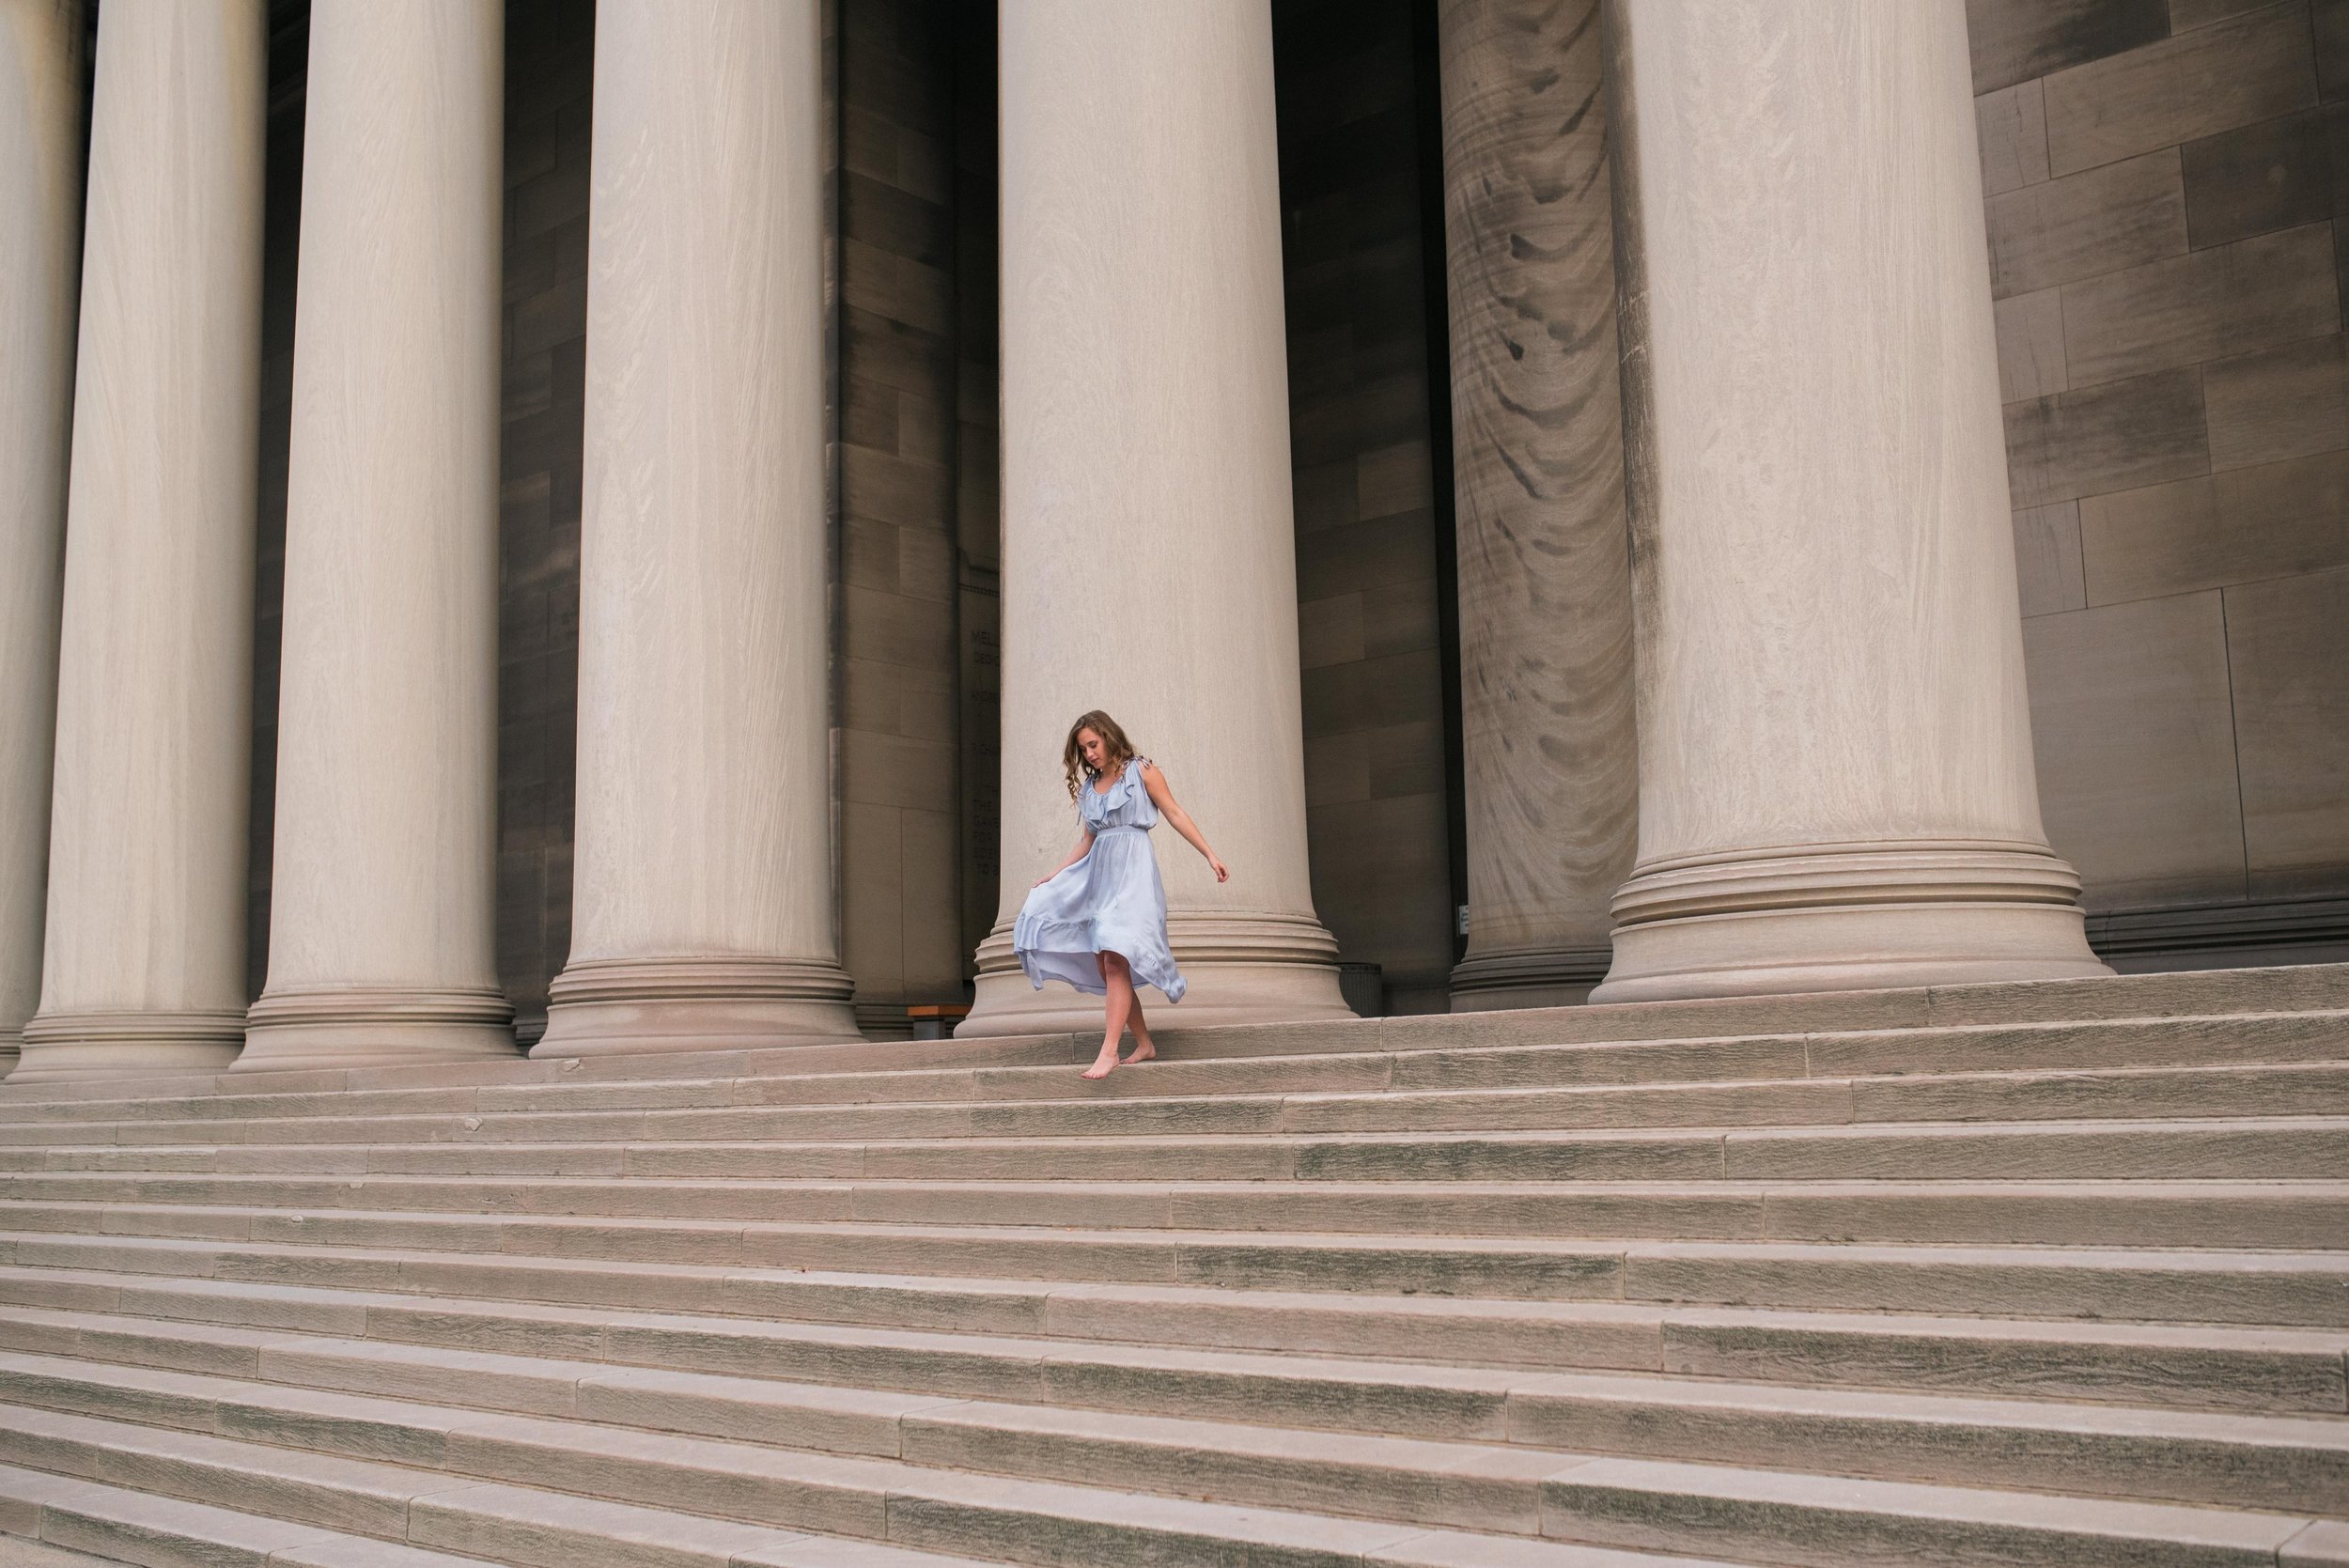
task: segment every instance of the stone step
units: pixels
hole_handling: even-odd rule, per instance
[[[723,1268],[979,1276],[1013,1280],[1208,1285],[1245,1290],[1473,1295],[1519,1299],[1617,1299],[1650,1302],[2327,1327],[2349,1327],[2349,1256],[2335,1253],[1715,1241],[1561,1241],[1261,1233],[1042,1231],[1031,1228],[744,1224],[737,1256],[691,1260]],[[0,1264],[521,1298],[555,1291],[554,1299],[642,1301],[682,1275],[661,1221],[594,1221],[571,1241],[579,1256],[565,1258],[430,1252],[377,1248],[26,1233],[0,1234]]]
[[[151,1119],[127,1122],[106,1102],[66,1102],[0,1126],[0,1143],[74,1143],[334,1141],[450,1139],[558,1141],[663,1139],[833,1141],[880,1132],[897,1139],[1352,1131],[1426,1131],[2044,1120],[2210,1119],[2349,1114],[2349,1063],[1805,1079],[1797,1047],[1789,1060],[1717,1063],[1760,1077],[1480,1089],[1388,1089],[1385,1079],[1411,1057],[1270,1059],[1235,1063],[1154,1063],[1131,1076],[1146,1087],[1221,1075],[1226,1083],[1191,1082],[1180,1093],[1080,1094],[1063,1068],[1013,1093],[981,1094],[976,1082],[1013,1075],[967,1072],[854,1075],[871,1089],[859,1103],[763,1104],[780,1087],[827,1084],[828,1079],[552,1086],[506,1090],[457,1087],[340,1094],[227,1096],[156,1102]]]
[[[2299,1250],[2349,1250],[2349,1205],[2341,1184],[2177,1184],[2185,1192],[2124,1188],[2106,1193],[2049,1183],[2009,1193],[1989,1186],[1949,1193],[1924,1186],[1836,1184],[1831,1193],[1764,1191],[1719,1194],[1654,1188],[1431,1193],[1409,1200],[1351,1187],[1333,1194],[1272,1183],[1273,1192],[1139,1193],[1124,1213],[1111,1192],[1056,1216],[1051,1193],[996,1195],[982,1187],[898,1194],[880,1189],[745,1192],[708,1206],[808,1219],[672,1219],[672,1211],[694,1212],[688,1193],[582,1194],[568,1213],[470,1212],[455,1205],[390,1210],[287,1202],[281,1205],[0,1201],[0,1233],[166,1237],[464,1252],[731,1262],[766,1259],[778,1225],[982,1225],[1021,1232],[1079,1225],[1096,1231],[1289,1234],[1279,1227],[1328,1224],[1322,1234],[1369,1234],[1469,1243],[1712,1239]]]
[[[1591,1126],[1764,1119],[1926,1120],[2338,1113],[2349,1108],[2349,1064],[2339,1062],[2083,1071],[2063,1066],[1877,1076],[1818,1077],[1801,1037],[1536,1048],[1514,1048],[1155,1063],[1095,1085],[1081,1082],[1065,1064],[701,1079],[632,1079],[107,1100],[0,1101],[0,1121],[116,1126],[115,1141],[144,1123],[237,1123],[254,1120],[710,1109],[762,1106],[844,1117],[856,1109],[1065,1104],[1095,1108],[1135,1099],[1292,1096],[1283,1124],[1299,1129],[1375,1126],[1438,1129],[1530,1125]]]
[[[2018,1392],[2041,1397],[2240,1411],[2349,1412],[2348,1335],[2256,1328],[1862,1314],[1610,1303],[1515,1303],[1206,1289],[862,1275],[788,1275],[569,1264],[522,1269],[526,1303],[16,1266],[0,1279],[0,1342],[12,1347],[208,1371],[249,1370],[252,1330],[420,1340],[484,1350],[538,1339],[560,1317],[559,1356],[602,1357],[601,1316],[556,1304],[565,1296],[735,1317],[1126,1343],[1561,1369],[1657,1369],[1741,1380],[1951,1392]],[[43,1308],[131,1315],[89,1339],[83,1323],[52,1318]]]
[[[443,1252],[447,1263],[533,1258],[911,1273],[974,1274],[1014,1279],[1175,1283],[1535,1300],[1619,1298],[1624,1293],[1624,1244],[1527,1238],[1374,1236],[1209,1232],[1100,1231],[769,1222],[697,1223],[665,1220],[537,1219],[502,1221],[487,1231],[462,1219],[326,1214],[283,1217],[254,1243],[219,1242],[212,1268],[202,1268],[202,1253],[133,1253],[123,1244],[174,1245],[180,1237],[112,1237],[100,1233],[0,1233],[0,1251],[14,1244],[15,1261],[86,1266],[101,1258],[245,1277],[278,1277],[375,1288],[429,1269],[419,1261]]]
[[[161,1077],[115,1078],[22,1084],[0,1082],[0,1111],[91,1102],[160,1105],[191,1098],[352,1094],[457,1087],[815,1076],[959,1070],[1003,1065],[1062,1065],[1090,1060],[1098,1035],[1081,1045],[1069,1033],[1050,1033],[972,1041],[902,1042],[852,1041],[833,1045],[535,1060],[523,1056],[344,1069],[265,1069]],[[1376,1032],[1335,1043],[1340,1050],[1375,1048]],[[2295,1006],[2279,1010],[2295,1015],[2311,1010]],[[1219,1054],[1257,1055],[1244,1048]]]
[[[1534,1536],[1539,1533],[1540,1482],[1577,1458],[1540,1450],[1218,1423],[814,1388],[757,1380],[551,1363],[520,1363],[572,1377],[561,1389],[578,1420],[613,1427],[785,1447],[801,1452],[902,1460],[938,1469],[1077,1483],[1410,1524]],[[544,1411],[510,1411],[474,1393],[507,1385],[465,1381],[469,1409],[179,1374],[123,1372],[48,1358],[0,1357],[0,1399],[33,1408],[287,1443],[350,1456],[461,1467],[471,1433],[512,1430],[481,1412],[535,1415],[559,1439]],[[591,1432],[585,1440],[612,1445],[610,1435]]]
[[[68,1550],[109,1554],[93,1560],[198,1568],[978,1568],[980,1560],[503,1485],[457,1484],[418,1498],[410,1527],[418,1537],[464,1541],[469,1556],[388,1539],[347,1534],[274,1516],[0,1464],[0,1528],[12,1534],[79,1544]],[[1629,1560],[1648,1565],[1660,1560],[1641,1555]]]
[[[406,1087],[252,1093],[257,1078],[223,1078],[218,1092],[35,1098],[40,1084],[15,1094],[0,1086],[0,1122],[178,1122],[427,1112],[548,1112],[683,1108],[936,1106],[940,1103],[1118,1103],[1120,1099],[1377,1092],[1501,1092],[1505,1089],[1678,1087],[1787,1079],[1861,1083],[1890,1111],[1917,1103],[1980,1101],[2015,1107],[1991,1115],[2061,1115],[2067,1100],[2091,1108],[2160,1090],[2221,1096],[2232,1107],[2260,1104],[2258,1084],[2226,1076],[2293,1064],[2315,1074],[2349,1055],[2349,1016],[2294,1019],[2272,1062],[2245,1050],[2279,1021],[2253,1022],[2250,1043],[2229,1036],[2234,1017],[1942,1032],[1929,1063],[1871,1063],[1861,1050],[1831,1048],[1829,1037],[1792,1035],[1550,1047],[1495,1045],[1160,1062],[1086,1083],[1058,1058],[1050,1065],[984,1065],[1000,1047],[982,1047],[973,1063],[874,1071],[874,1065],[735,1078],[623,1078],[562,1075],[509,1084],[475,1084],[456,1072]],[[2113,1049],[2083,1051],[2084,1033]],[[57,1094],[100,1084],[49,1084]],[[2034,1060],[2032,1042],[2054,1048]]]
[[[1003,1335],[958,1334],[630,1313],[597,1326],[567,1312],[530,1321],[481,1312],[382,1309],[368,1312],[375,1341],[264,1333],[179,1337],[208,1363],[166,1369],[246,1376],[384,1398],[434,1400],[460,1383],[541,1414],[572,1415],[576,1380],[561,1375],[560,1362],[587,1360],[682,1373],[766,1379],[934,1398],[953,1398],[1457,1442],[1505,1443],[1524,1408],[1555,1385],[1558,1374],[1545,1371],[1039,1340]],[[89,1322],[81,1330],[129,1346],[140,1342],[139,1328]],[[516,1355],[555,1364],[552,1376],[512,1367]],[[63,1329],[28,1354],[65,1355]]]
[[[1624,1035],[1619,1041],[1571,1044],[1547,1038],[1587,1009],[1567,1009],[1554,1025],[1548,1013],[1478,1014],[1384,1020],[1394,1064],[1391,1088],[1431,1091],[1548,1087],[1609,1083],[1812,1078],[1822,1079],[2033,1072],[2084,1072],[2337,1063],[2349,1058],[2349,983],[2326,1010],[2270,1014],[2028,1021],[2013,1020],[1882,1031],[1787,1032],[1757,1030],[1678,1037]],[[1743,999],[1724,1014],[1755,1016],[1763,999]],[[1167,1063],[1151,1063],[1143,1072],[1165,1070]],[[2349,966],[2330,966],[2349,980]]]
[[[1511,1404],[1511,1442],[1594,1453],[1716,1462],[1723,1456],[1771,1469],[2294,1512],[2349,1513],[2349,1419],[2195,1414],[2062,1403],[1781,1387],[1621,1374],[1558,1374]]]
[[[1654,1460],[1602,1459],[1544,1483],[1544,1530],[1550,1537],[1637,1549],[1706,1550],[1822,1568],[1894,1565],[2128,1565],[2132,1568],[2260,1568],[2294,1560],[2289,1546],[2319,1527],[2311,1518],[1907,1483],[1886,1482]]]
[[[632,1141],[599,1152],[603,1164],[617,1153],[625,1174],[801,1179],[1119,1179],[1140,1171],[1160,1180],[1435,1181],[1914,1180],[2336,1179],[2349,1167],[2349,1118],[2272,1118],[2115,1123],[1899,1124],[1788,1128],[1603,1129],[1500,1133],[1020,1136],[861,1142],[731,1141]],[[322,1132],[447,1135],[452,1141],[411,1144],[407,1156],[370,1162],[432,1174],[466,1173],[463,1157],[448,1153],[460,1138],[532,1140],[554,1123],[608,1123],[613,1116],[488,1118],[415,1129],[404,1119],[387,1122],[246,1124],[243,1130],[307,1136]],[[576,1126],[576,1141],[594,1142],[600,1135]],[[19,1135],[57,1133],[59,1128],[15,1127]]]
[[[465,1509],[474,1479],[536,1494],[544,1508],[549,1490],[666,1510],[1036,1563],[1267,1561],[1317,1568],[1381,1561],[1424,1534],[1448,1534],[1393,1523],[1190,1500],[933,1468],[898,1461],[795,1452],[736,1442],[493,1414],[449,1424],[431,1469],[351,1459],[14,1405],[0,1420],[0,1452],[62,1474],[116,1480],[165,1495],[197,1496],[297,1520],[327,1512],[343,1528],[475,1553],[494,1539],[443,1521]],[[2176,1565],[2273,1563],[2279,1549],[2315,1524],[2313,1517],[1797,1475],[1762,1469],[1553,1455],[1560,1467],[1538,1483],[1543,1535],[1649,1551],[1713,1550],[1724,1533],[1742,1534],[1762,1560],[1784,1561],[1791,1545],[1820,1565],[1909,1561],[2066,1565],[2087,1560]]]
[[[1613,1126],[1795,1126],[1848,1123],[2061,1121],[2332,1116],[2349,1114],[2349,1063],[2145,1069],[2122,1072],[2046,1071],[1594,1086],[1293,1093],[1282,1096],[1279,1131],[1474,1131]]]
[[[0,1465],[0,1563],[17,1563],[7,1544],[11,1539],[41,1542],[43,1556],[23,1559],[30,1564],[69,1563],[101,1568],[119,1563],[202,1564],[206,1568],[495,1568],[485,1560],[377,1540],[13,1466]],[[716,1559],[710,1568],[734,1568],[724,1559]]]
[[[1165,1061],[1084,1085],[1076,1036],[204,1079],[198,1083],[0,1087],[0,1456],[258,1520],[507,1562],[751,1562],[729,1537],[699,1558],[667,1545],[676,1530],[828,1529],[809,1552],[931,1550],[981,1560],[1578,1568],[1660,1551],[1766,1563],[2316,1563],[2337,1552],[2349,1461],[2349,967],[1166,1032]],[[463,1494],[468,1538],[382,1529]]]
[[[1296,1183],[1124,1182],[1107,1188],[1055,1182],[791,1181],[629,1177],[319,1176],[102,1172],[0,1173],[0,1230],[48,1230],[266,1239],[291,1209],[305,1216],[304,1240],[322,1234],[307,1217],[337,1212],[468,1228],[486,1236],[515,1217],[673,1219],[679,1226],[747,1219],[1268,1231],[1289,1229],[1411,1234],[1777,1239],[2349,1250],[2349,1182],[2019,1182]],[[460,1250],[501,1250],[503,1243],[459,1237]]]
[[[1438,1439],[1496,1441],[1516,1433],[1562,1386],[1552,1367],[1400,1361],[1317,1355],[1310,1325],[1293,1325],[1287,1353],[1158,1345],[1136,1336],[1202,1301],[1197,1294],[1100,1292],[1043,1314],[1061,1336],[893,1329],[857,1323],[777,1323],[694,1314],[534,1308],[359,1293],[333,1301],[328,1293],[166,1291],[98,1310],[0,1309],[0,1343],[23,1353],[301,1383],[387,1397],[443,1398],[458,1383],[486,1390],[477,1401],[555,1414],[572,1414],[570,1363],[617,1364],[893,1390],[903,1394],[1090,1406],[1191,1418],[1387,1432]],[[1664,1370],[1674,1388],[1721,1390],[1732,1378],[1779,1380],[1750,1398],[1793,1403],[1776,1418],[1798,1425],[1821,1404],[1843,1400],[1886,1424],[1904,1408],[1963,1408],[1978,1389],[1945,1372],[1999,1358],[2032,1372],[2031,1388],[2066,1402],[2042,1405],[2077,1423],[2114,1422],[2114,1441],[2181,1413],[2138,1409],[2108,1417],[2076,1399],[2117,1400],[2140,1388],[2174,1405],[2197,1369],[2241,1405],[2327,1411],[2336,1431],[2341,1411],[2341,1337],[2133,1331],[2123,1325],[2076,1328],[2067,1341],[2051,1325],[1938,1321],[1846,1324],[1754,1312],[1610,1313],[1585,1314],[1598,1344],[1589,1363]],[[1903,1357],[1928,1369],[1921,1387],[1876,1409],[1887,1394],[1869,1389],[1788,1388],[1785,1379],[1812,1375],[1890,1383],[1906,1374]],[[252,1325],[124,1317],[143,1306]],[[1423,1343],[1440,1350],[1455,1322],[1425,1312]],[[1575,1325],[1562,1314],[1547,1326],[1568,1343]],[[1376,1304],[1355,1308],[1361,1322],[1379,1327]],[[538,1357],[527,1371],[501,1358]]]
[[[1208,1288],[562,1265],[535,1269],[536,1299],[517,1302],[23,1267],[1,1275],[0,1345],[183,1369],[250,1373],[263,1334],[295,1331],[492,1350],[516,1344],[568,1358],[603,1358],[608,1312],[552,1304],[560,1296],[714,1317],[993,1333],[1034,1338],[1554,1369],[1657,1370],[1741,1380],[1974,1394],[1987,1392],[2178,1407],[2338,1414],[2349,1409],[2349,1334],[2214,1327],[1864,1314],[1606,1302],[1532,1303],[1229,1291]]]
[[[1161,1054],[1172,1061],[1221,1061],[1280,1056],[1534,1048],[1536,1055],[1576,1046],[1771,1038],[1807,1042],[1815,1073],[1939,1072],[2030,1064],[2102,1067],[2251,1060],[2317,1060],[2349,1055],[2349,965],[2308,965],[1783,996],[1160,1031]],[[224,1073],[179,1078],[0,1086],[0,1110],[76,1100],[180,1100],[201,1096],[647,1079],[793,1077],[1084,1062],[1094,1053],[1092,1037],[1047,1034],[986,1040],[874,1043],[577,1059],[525,1060],[322,1071]]]
[[[898,1461],[792,1452],[742,1443],[510,1416],[482,1415],[449,1425],[431,1467],[353,1460],[223,1437],[16,1407],[0,1407],[0,1452],[37,1455],[27,1467],[77,1478],[90,1472],[164,1497],[198,1496],[277,1519],[330,1514],[347,1529],[531,1565],[586,1551],[592,1563],[853,1564],[893,1568],[979,1560],[1040,1564],[1145,1562],[1176,1568],[1244,1561],[1290,1568],[1367,1568],[1481,1560],[1459,1555],[1508,1538],[929,1468]],[[1615,1560],[1608,1568],[1672,1568],[1652,1557]],[[824,1529],[824,1557],[807,1529]],[[1575,1558],[1530,1559],[1569,1568]]]
[[[0,1168],[63,1173],[117,1172],[200,1174],[660,1177],[736,1181],[828,1181],[949,1182],[1130,1180],[1138,1168],[1165,1182],[1341,1182],[1352,1178],[1339,1166],[1374,1167],[1361,1180],[1413,1182],[1412,1164],[1433,1172],[1434,1182],[1712,1181],[1727,1176],[1728,1150],[1702,1131],[1504,1135],[1500,1139],[1441,1134],[1383,1140],[1356,1135],[1312,1140],[1175,1139],[1008,1140],[901,1143],[625,1142],[471,1142],[0,1147]],[[2118,1129],[2091,1123],[2054,1126],[1952,1129],[1959,1134],[2039,1133],[2057,1141],[2020,1147],[2058,1153],[2076,1138],[2108,1137]],[[2236,1122],[2216,1125],[2222,1144],[2275,1124]],[[1995,1168],[1987,1181],[2029,1181],[2029,1171]],[[2085,1179],[2176,1180],[2188,1172],[2165,1170],[2151,1177]],[[1499,1169],[1489,1176],[1456,1169],[1472,1161]],[[1935,1172],[1934,1180],[1965,1181],[1965,1174]],[[1962,1141],[1943,1157],[1977,1147]],[[2271,1171],[2249,1179],[2278,1179]]]
[[[1501,1447],[1441,1444],[1023,1405],[671,1372],[617,1371],[601,1363],[280,1338],[258,1345],[260,1384],[164,1371],[128,1370],[49,1356],[0,1354],[0,1402],[254,1437],[401,1460],[447,1426],[443,1409],[417,1434],[407,1406],[352,1408],[352,1389],[452,1405],[910,1460],[948,1467],[1468,1528],[1534,1531],[1541,1465],[1519,1449],[1706,1460],[1726,1452],[1768,1467],[2289,1511],[2349,1505],[2349,1420],[2217,1415],[2054,1403],[1784,1388],[1653,1374],[1538,1374],[1509,1389]]]

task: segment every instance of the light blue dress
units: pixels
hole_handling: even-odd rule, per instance
[[[1081,821],[1095,836],[1090,852],[1030,892],[1015,923],[1014,948],[1035,989],[1055,978],[1088,995],[1106,993],[1096,955],[1112,951],[1127,958],[1135,986],[1157,986],[1171,1003],[1181,1001],[1187,988],[1168,944],[1166,898],[1148,832],[1159,817],[1142,777],[1147,759],[1132,756],[1105,795],[1087,782],[1078,792]]]

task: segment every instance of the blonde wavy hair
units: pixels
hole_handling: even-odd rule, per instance
[[[1093,729],[1104,741],[1105,766],[1112,771],[1136,755],[1135,751],[1121,726],[1104,711],[1091,710],[1081,716],[1071,726],[1064,745],[1064,764],[1067,786],[1072,801],[1080,789],[1097,774],[1084,765],[1078,737],[1086,729]]]

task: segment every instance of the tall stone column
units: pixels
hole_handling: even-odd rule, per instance
[[[248,795],[267,32],[262,0],[110,4],[102,14],[97,48],[69,494],[41,1009],[24,1030],[24,1057],[10,1082],[216,1069],[235,1057],[243,1033]]]
[[[1099,1026],[1100,1001],[1062,988],[1034,992],[1010,955],[1009,929],[1030,884],[1064,856],[1079,831],[1059,760],[1068,724],[1088,708],[1107,709],[1157,762],[1233,873],[1223,886],[1170,830],[1156,834],[1170,901],[1170,934],[1191,993],[1166,1021],[1197,1024],[1347,1016],[1336,986],[1334,943],[1313,912],[1307,859],[1271,43],[1268,0],[1186,0],[1182,5],[1103,6],[1092,0],[1008,0],[1000,19],[1004,574],[1003,892],[996,930],[980,949],[977,1004],[957,1033],[982,1035]]]
[[[603,0],[597,22],[582,555],[581,678],[572,955],[552,990],[540,1056],[845,1041],[857,1035],[833,932],[830,847],[821,37],[816,0]]]
[[[314,0],[311,22],[285,572],[275,835],[268,985],[253,1010],[241,1069],[363,1064],[512,1053],[510,1009],[499,986],[493,953],[503,8],[486,0]]]
[[[1470,906],[1468,954],[1452,974],[1454,1011],[1580,1002],[1610,963],[1610,898],[1631,869],[1638,800],[1629,552],[1624,506],[1604,44],[1597,0],[1447,0],[1439,10]]]
[[[2037,804],[2024,678],[1963,1],[1611,0],[1629,490],[1638,610],[1641,782],[1638,866],[1616,898],[1615,965],[1593,1000],[1614,1001],[2104,973],[2084,942],[2077,874],[2047,849]]]
[[[83,9],[79,0],[0,0],[0,1077],[17,1063],[23,1024],[36,1009],[39,993],[50,813],[82,198]]]

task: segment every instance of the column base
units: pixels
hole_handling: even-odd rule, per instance
[[[722,955],[573,960],[551,985],[548,1030],[529,1054],[537,1059],[658,1052],[725,1050],[860,1042],[850,998],[854,985],[837,964],[829,960],[725,956]]]
[[[1145,986],[1143,1009],[1155,1029],[1354,1017],[1339,991],[1335,939],[1312,916],[1176,914],[1168,917],[1170,941],[1188,986],[1185,1001],[1172,1004]],[[956,1038],[985,1038],[1035,1033],[1098,1032],[1103,1025],[1103,999],[1055,984],[1038,991],[1019,967],[1011,945],[1011,926],[1003,923],[979,947],[973,1011],[955,1031]]]
[[[517,1057],[511,1007],[502,992],[494,989],[432,990],[334,986],[267,992],[249,1011],[245,1050],[233,1066],[236,1071],[320,1070]]]
[[[1837,846],[1697,857],[1640,866],[1614,899],[1613,963],[1591,1002],[1638,1001],[2097,976],[2112,972],[2087,947],[2077,873],[2042,846],[1952,841],[1933,844]]]
[[[1612,948],[1532,950],[1471,955],[1452,970],[1450,1011],[1455,1013],[1582,1004],[1608,972]]]
[[[22,1057],[7,1079],[11,1084],[91,1079],[164,1077],[221,1071],[236,1061],[246,1037],[246,1018],[242,1011],[121,1011],[39,1014],[23,1027]]]

